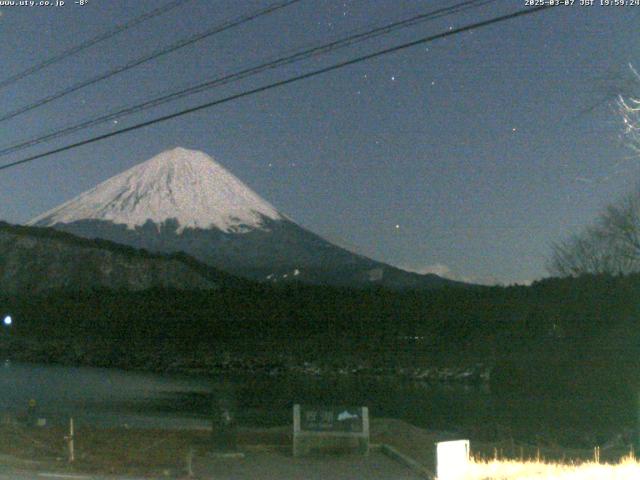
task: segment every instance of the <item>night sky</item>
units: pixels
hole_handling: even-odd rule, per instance
[[[630,63],[640,63],[640,7],[575,6],[558,8],[443,39],[66,152],[0,172],[0,219],[19,224],[165,149],[180,146],[205,151],[293,220],[341,246],[403,268],[484,283],[526,282],[543,277],[550,244],[591,222],[606,204],[637,184],[640,168],[623,142],[621,124],[612,102],[612,86],[628,73]],[[0,148],[168,91],[176,90],[316,44],[459,2],[406,0],[307,0],[180,50],[0,124]],[[8,112],[173,42],[273,2],[262,0],[195,0],[1,90],[0,113]],[[162,4],[156,0],[91,0],[81,7],[68,0],[64,7],[0,7],[0,80]],[[524,8],[524,0],[502,0],[471,11],[429,22],[359,45],[200,94],[27,150],[0,158],[0,165],[75,141],[380,49]]]

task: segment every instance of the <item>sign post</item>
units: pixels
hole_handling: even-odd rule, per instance
[[[309,407],[296,404],[293,410],[293,452],[294,458],[312,453],[332,453],[355,452],[365,455],[369,454],[369,416],[367,407]]]
[[[211,408],[212,430],[211,436],[213,451],[219,453],[232,453],[237,451],[237,428],[234,395],[233,388],[230,382],[225,382],[213,395]]]

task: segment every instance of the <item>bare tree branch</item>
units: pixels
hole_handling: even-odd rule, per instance
[[[593,225],[561,242],[552,244],[551,249],[552,253],[546,268],[552,275],[567,276],[576,276],[589,273],[627,274],[640,271],[640,184],[634,190],[623,197],[617,202],[608,206],[604,212],[597,218]],[[623,123],[624,137],[630,149],[640,156],[640,73],[630,65],[630,72],[634,87],[630,88],[628,84],[618,96],[617,103],[618,111]],[[634,94],[632,89],[639,93]]]

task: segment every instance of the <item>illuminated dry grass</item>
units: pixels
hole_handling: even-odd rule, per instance
[[[616,464],[601,464],[590,462],[575,464],[547,463],[543,461],[481,460],[474,460],[471,464],[468,479],[473,480],[612,480],[640,480],[640,462],[632,457],[626,457]]]

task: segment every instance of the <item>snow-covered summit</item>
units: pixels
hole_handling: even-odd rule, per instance
[[[187,228],[216,228],[226,232],[238,232],[261,227],[264,217],[276,220],[283,218],[274,207],[260,197],[242,182],[205,153],[178,147],[164,152],[107,180],[67,202],[31,220],[28,224],[49,226],[85,220],[100,220],[126,225],[130,230],[149,221],[159,224],[169,219],[176,219],[179,225],[178,233]]]

